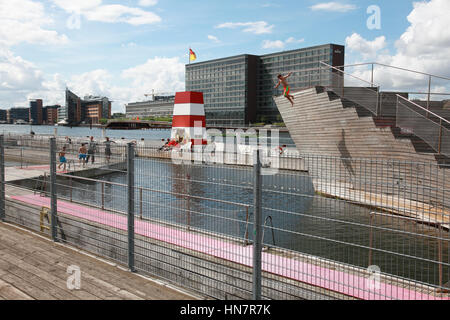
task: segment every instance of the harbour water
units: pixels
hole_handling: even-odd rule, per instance
[[[372,232],[372,265],[377,265],[383,272],[438,285],[438,264],[430,260],[437,261],[438,244],[436,240],[436,228],[419,224],[393,217],[385,218],[375,218],[372,224],[374,228],[370,229],[370,209],[336,199],[325,198],[314,193],[312,182],[307,173],[295,172],[283,173],[273,176],[263,176],[263,220],[269,215],[273,219],[275,247],[280,247],[352,265],[368,267],[370,235]],[[175,224],[232,236],[244,239],[247,228],[247,218],[245,205],[249,205],[248,239],[252,239],[252,230],[253,173],[251,168],[240,168],[228,166],[192,166],[176,165],[169,161],[152,159],[137,159],[135,168],[136,186],[143,187],[142,196],[137,192],[135,200],[136,205],[135,212],[138,217],[141,213],[144,218],[160,220]],[[85,182],[73,180],[72,198],[78,201],[101,206],[102,200],[102,182]],[[126,187],[104,184],[104,208],[126,212]],[[126,174],[122,171],[103,176],[102,180],[126,184]],[[60,195],[68,198],[70,193],[69,180],[63,179],[58,190]],[[265,229],[264,243],[270,246],[274,245],[270,228],[268,223]],[[443,265],[443,283],[449,281],[449,268]],[[449,250],[447,242],[442,249],[444,261],[448,261]],[[225,200],[233,203],[220,203],[209,199]],[[185,195],[192,195],[196,197],[188,199]],[[424,234],[418,237],[411,234]]]
[[[102,128],[94,127],[82,127],[52,126],[42,125],[38,126],[22,125],[8,125],[2,124],[0,127],[0,133],[7,134],[7,133],[18,134],[28,134],[32,131],[37,135],[53,135],[55,132],[55,127],[58,136],[81,137],[85,137],[92,136],[97,139],[103,138],[104,135],[113,139],[120,139],[122,138],[136,140],[158,140],[170,138],[171,130],[167,129],[152,129],[130,130],[115,130],[105,129],[105,133]],[[294,147],[296,147],[288,132],[279,132],[279,144]]]

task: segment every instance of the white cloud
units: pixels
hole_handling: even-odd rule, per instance
[[[168,92],[183,91],[185,86],[185,66],[178,57],[172,58],[156,57],[149,60],[145,63],[132,68],[127,69],[122,72],[122,77],[125,79],[132,80],[133,92],[130,99],[134,100],[141,99],[144,94],[147,93],[153,89],[160,91]]]
[[[352,35],[346,38],[345,42],[348,49],[361,53],[364,59],[368,59],[375,58],[380,50],[386,48],[387,44],[385,36],[378,37],[372,41],[365,40],[360,34],[354,33]]]
[[[157,57],[150,59],[143,64],[124,70],[117,76],[104,69],[98,69],[78,74],[65,78],[58,74],[45,76],[38,68],[28,61],[14,55],[11,51],[0,46],[0,108],[8,108],[15,106],[28,106],[28,99],[35,98],[42,98],[45,105],[56,104],[64,104],[64,91],[67,86],[78,95],[82,97],[87,94],[107,96],[114,101],[113,106],[113,112],[124,112],[124,104],[135,101],[140,101],[153,89],[158,92],[168,92],[185,91],[185,66],[178,57],[173,58]]]
[[[18,0],[10,1],[2,0],[0,3],[0,44],[11,46],[24,42],[38,44],[64,44],[68,42],[67,36],[58,34],[56,31],[46,29],[45,27],[53,23],[52,19],[48,17],[45,12],[44,6],[40,3],[27,0]]]
[[[207,38],[212,41],[218,43],[221,41],[216,37],[212,35],[208,35]]]
[[[238,23],[229,22],[223,23],[216,26],[215,28],[230,28],[228,29],[242,28],[243,26],[243,31],[246,32],[257,34],[265,34],[272,33],[272,28],[273,30],[274,25],[269,25],[267,22],[263,21],[259,21],[255,22],[236,22]]]
[[[263,43],[262,47],[265,49],[273,48],[277,48],[279,49],[284,48],[285,44],[283,41],[279,40],[272,41],[270,40],[264,40]]]
[[[314,5],[310,7],[313,11],[323,11],[342,12],[346,12],[357,9],[355,5],[340,3],[342,2],[328,2],[326,3],[321,3]]]
[[[128,42],[130,43],[122,44],[121,47],[126,48],[132,48],[137,46],[138,45],[134,42]]]
[[[270,41],[272,40],[264,40],[262,46],[262,48],[267,49],[280,49],[284,48],[287,44],[300,43],[304,42],[304,39],[302,39],[296,40],[295,38],[291,37],[288,38],[288,39],[284,41],[280,40]]]
[[[410,24],[406,30],[395,43],[395,51],[392,55],[388,52],[380,52],[374,60],[378,62],[394,66],[411,69],[428,73],[450,77],[450,28],[448,28],[448,12],[450,12],[450,1],[444,0],[432,0],[428,2],[415,2],[413,9],[407,18]],[[382,88],[415,91],[427,91],[428,77],[411,73],[376,67],[375,82],[381,84]],[[373,53],[384,45],[384,40],[372,41],[365,40],[359,35],[352,35],[348,39],[353,49],[360,52],[363,58]],[[450,81],[438,80],[434,77],[432,86],[446,87],[450,93]],[[357,69],[354,74],[369,80],[371,71],[366,69]]]
[[[157,4],[159,2],[156,0],[140,0],[139,3],[140,6],[153,6]]]
[[[139,8],[135,8],[117,4],[103,5],[101,0],[84,0],[75,2],[71,0],[52,0],[57,6],[69,13],[76,13],[81,15],[91,21],[96,21],[110,23],[122,22],[137,26],[135,25],[153,24],[161,21],[161,18],[153,12],[143,10]],[[145,3],[152,3],[156,4],[156,1],[142,1]]]
[[[41,71],[36,68],[31,62],[25,60],[19,56],[15,56],[10,50],[4,47],[0,46],[0,93],[2,105],[0,106],[4,108],[19,104],[24,105],[26,104],[26,94],[31,91],[41,89],[42,87],[43,76]]]

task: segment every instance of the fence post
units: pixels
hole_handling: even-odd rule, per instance
[[[374,87],[374,65],[372,62],[371,69],[371,87]]]
[[[135,203],[134,194],[134,147],[133,143],[128,143],[127,154],[127,170],[128,192],[128,229],[128,265],[131,272],[135,272],[134,261],[134,214],[134,207]]]
[[[432,77],[431,75],[429,76],[428,87],[427,104],[427,110],[429,110],[431,97],[431,85]],[[428,112],[427,114],[427,119],[428,117]]]
[[[5,160],[4,147],[4,135],[0,135],[0,221],[5,221],[5,191],[6,187],[5,174],[5,169],[4,164]]]
[[[57,204],[56,181],[56,138],[50,138],[50,183],[51,205],[51,234],[53,241],[57,242]]]
[[[260,149],[254,151],[253,157],[254,173],[254,237],[253,246],[253,300],[261,300],[261,265],[262,243],[261,235],[262,233],[261,227],[262,219],[261,205],[262,195],[261,163],[260,158]]]

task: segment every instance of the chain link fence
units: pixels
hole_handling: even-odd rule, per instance
[[[149,274],[217,299],[448,299],[448,283],[450,279],[449,216],[447,168],[424,163],[354,159],[308,155],[282,155],[288,160],[273,161],[275,154],[261,152],[259,157],[250,152],[241,161],[242,153],[211,160],[211,154],[176,153],[136,143],[112,143],[110,155],[100,143],[94,163],[80,163],[64,170],[59,157],[66,140],[51,139],[36,144],[32,140],[3,137],[0,141],[0,214],[3,219],[49,235],[55,240],[73,245],[128,266],[131,271]],[[76,151],[67,151],[65,160],[76,159],[81,141],[72,141]],[[15,160],[22,150],[26,151],[27,165]],[[295,164],[295,169],[279,169],[281,161]]]

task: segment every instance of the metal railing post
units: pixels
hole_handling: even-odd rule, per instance
[[[23,147],[21,147],[20,151],[21,165],[21,170],[23,167]]]
[[[102,207],[101,205],[102,210],[104,210],[105,198],[105,184],[106,183],[102,182],[101,187],[101,199]]]
[[[254,151],[253,159],[254,173],[254,231],[253,252],[253,300],[261,300],[261,269],[262,241],[261,237],[262,233],[261,227],[262,219],[262,212],[261,208],[262,192],[261,164],[260,158],[260,149]]]
[[[427,105],[427,109],[428,111],[430,106],[431,92],[431,84],[432,78],[430,74],[428,84],[428,90]],[[427,113],[427,117],[428,119],[428,115]]]
[[[135,272],[134,261],[134,225],[134,204],[135,206],[134,191],[134,147],[133,143],[128,143],[127,154],[127,168],[128,206],[128,224],[127,228],[128,234],[128,266],[131,272]]]
[[[371,87],[374,87],[374,65],[372,62],[371,69]]]
[[[245,234],[244,236],[245,240],[244,244],[247,245],[249,244],[249,235],[248,231],[249,215],[249,208],[247,205],[246,210],[246,223]]]
[[[439,267],[438,265],[439,271],[439,287],[442,288],[443,288],[443,274],[442,255],[442,235],[443,237],[442,230],[442,225],[440,222],[438,225],[438,257]]]
[[[440,119],[440,127],[439,134],[438,149],[438,153],[441,154],[442,138],[442,132],[443,134],[442,129],[443,129],[442,124],[442,119]]]
[[[70,202],[73,202],[73,180],[71,177],[69,181],[70,181]]]
[[[140,220],[144,219],[143,218],[143,191],[141,186],[139,189],[140,198],[139,196],[140,202]]]
[[[5,174],[5,169],[4,164],[5,160],[4,147],[4,136],[0,134],[0,221],[5,221],[5,191],[6,187]]]
[[[56,142],[55,138],[50,138],[50,183],[51,205],[51,234],[53,241],[57,242],[57,204],[56,181]]]
[[[372,211],[370,214],[370,225],[369,242],[369,253],[368,262],[368,266],[371,266],[372,264],[372,256],[373,238],[373,220],[374,216]]]

